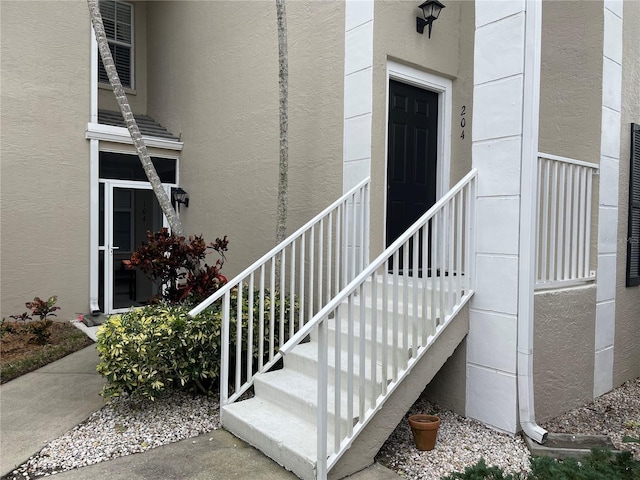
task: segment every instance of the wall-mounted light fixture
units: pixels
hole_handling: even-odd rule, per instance
[[[423,34],[425,25],[428,25],[428,37],[430,38],[431,34],[432,24],[438,17],[441,11],[445,6],[437,0],[427,0],[418,7],[422,9],[424,18],[416,17],[417,21],[417,33]]]
[[[182,204],[188,208],[189,204],[189,197],[187,192],[180,187],[172,188],[172,199],[179,212],[180,204]]]

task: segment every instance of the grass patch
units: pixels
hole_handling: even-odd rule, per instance
[[[92,344],[93,342],[86,334],[68,322],[53,322],[50,328],[50,337],[45,345],[38,345],[29,327],[29,322],[4,322],[2,326],[2,335],[0,339],[0,383],[4,383],[41,367]]]

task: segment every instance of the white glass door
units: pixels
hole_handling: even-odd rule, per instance
[[[115,313],[125,311],[132,307],[141,306],[149,303],[157,293],[158,287],[137,269],[128,269],[123,261],[130,259],[133,252],[146,240],[148,231],[155,232],[168,225],[150,185],[139,182],[106,181],[101,192],[104,196],[104,240],[100,262],[102,268],[103,280],[102,288],[105,313]]]

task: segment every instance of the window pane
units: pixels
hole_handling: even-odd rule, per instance
[[[118,75],[123,86],[127,87],[131,87],[131,71],[130,66],[131,56],[130,47],[128,47],[117,45],[110,45],[116,68]]]
[[[115,22],[112,20],[110,20],[103,18],[103,24],[105,29],[105,33],[108,39],[111,40],[115,39]]]
[[[99,5],[100,12],[104,23],[108,20],[114,23],[115,19],[115,2],[112,0],[100,0]]]
[[[131,155],[108,152],[100,152],[100,159],[99,174],[100,178],[109,179],[115,179],[139,181],[148,181],[146,175],[138,158],[136,155]],[[160,178],[163,183],[176,183],[176,159],[152,158],[152,161],[157,171]]]

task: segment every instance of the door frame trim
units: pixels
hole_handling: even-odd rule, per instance
[[[447,78],[423,71],[388,59],[387,64],[385,119],[385,164],[384,185],[387,186],[388,164],[388,140],[389,118],[389,88],[390,80],[395,80],[430,91],[438,93],[438,121],[437,148],[438,154],[437,158],[436,201],[442,197],[450,188],[451,135],[452,101],[452,81]],[[384,205],[383,242],[386,243],[387,190],[385,186],[383,197]]]
[[[99,174],[99,156],[101,151],[132,155],[138,162],[137,152],[130,146],[118,144],[105,144],[96,139],[90,139],[90,156],[89,160],[90,166],[90,222],[89,241],[90,245],[89,260],[89,313],[100,312],[99,303],[99,252],[102,248],[99,244],[99,185],[100,181],[122,182],[128,182],[132,180],[100,179]],[[180,179],[180,158],[177,152],[158,152],[154,151],[151,156],[156,157],[176,159],[176,183],[163,183],[162,186],[178,186]],[[137,183],[151,187],[150,182],[137,182]]]

